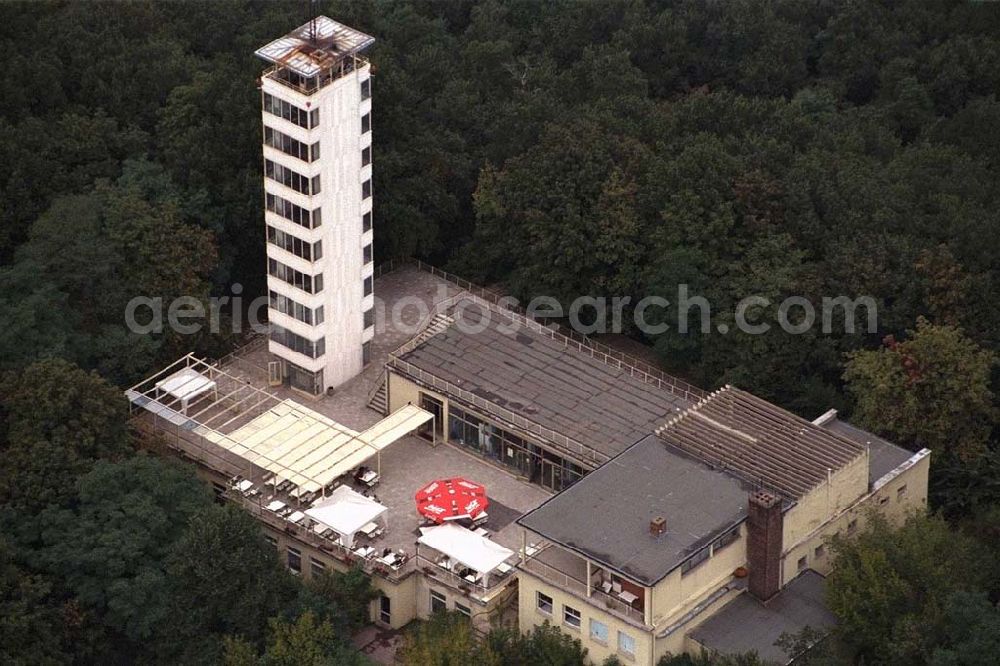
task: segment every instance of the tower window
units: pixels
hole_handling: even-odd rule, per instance
[[[370,112],[361,117],[361,133],[363,134],[369,132],[371,129],[371,116]]]
[[[362,166],[366,166],[371,164],[371,145],[362,150]]]
[[[371,96],[371,78],[362,81],[360,85],[361,96],[361,100],[368,100]]]
[[[373,290],[373,277],[369,276],[364,279],[363,288],[363,295],[367,296],[371,294]]]
[[[371,179],[365,180],[362,185],[362,198],[365,199],[372,197],[372,186]]]
[[[363,263],[367,265],[367,264],[372,262],[372,244],[369,244],[364,247],[363,252]]]
[[[364,213],[363,218],[363,232],[366,232],[372,229],[372,215],[371,211]]]

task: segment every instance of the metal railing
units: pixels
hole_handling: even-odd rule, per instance
[[[514,579],[512,566],[510,573],[502,574],[493,571],[489,575],[490,586],[481,583],[469,581],[453,571],[418,552],[416,556],[417,564],[425,575],[441,582],[449,587],[469,593],[478,599],[482,600],[496,591],[506,586]]]
[[[560,330],[540,323],[528,316],[525,310],[512,302],[512,298],[474,283],[415,258],[391,259],[375,268],[376,277],[410,265],[436,276],[465,290],[473,297],[480,299],[487,304],[517,316],[529,328],[569,347],[586,354],[613,367],[625,371],[631,376],[658,387],[691,402],[695,402],[707,396],[708,392],[673,376],[635,357],[595,341],[580,333],[570,330]]]
[[[275,64],[268,68],[261,74],[261,78],[269,78],[291,89],[304,95],[311,95],[337,80],[352,73],[368,64],[368,60],[356,55],[352,58],[344,58],[334,66],[323,70],[316,77],[299,77],[308,80],[316,81],[312,86],[302,85],[280,75],[288,69],[285,65]]]
[[[536,555],[519,564],[520,569],[534,575],[551,584],[580,598],[585,600],[592,605],[600,607],[642,628],[646,628],[644,613],[621,600],[598,589],[591,589],[589,596],[586,582],[537,559]]]

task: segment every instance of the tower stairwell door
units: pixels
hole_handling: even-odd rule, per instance
[[[269,386],[279,386],[282,384],[281,367],[280,361],[268,361],[268,382]]]

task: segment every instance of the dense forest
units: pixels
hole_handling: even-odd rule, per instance
[[[858,639],[838,644],[838,660],[872,663],[969,663],[959,650],[995,655],[997,646],[968,643],[998,626],[994,604],[1000,596],[996,570],[1000,497],[996,353],[1000,350],[1000,224],[1000,4],[959,0],[552,0],[345,0],[319,3],[321,12],[372,35],[376,259],[415,256],[521,298],[673,295],[681,283],[712,302],[712,327],[732,323],[735,302],[753,293],[770,299],[872,296],[879,306],[876,331],[680,335],[671,309],[660,314],[671,330],[654,336],[625,332],[653,349],[665,369],[709,389],[730,382],[812,419],[829,407],[909,448],[933,449],[932,505],[949,521],[925,520],[898,534],[847,545],[837,612]],[[209,662],[254,663],[341,663],[358,658],[343,639],[359,621],[351,600],[367,598],[363,580],[332,576],[315,589],[288,578],[250,520],[216,505],[186,469],[138,453],[126,430],[120,388],[186,351],[219,356],[239,342],[233,334],[131,334],[122,315],[131,297],[260,295],[265,287],[257,48],[308,19],[307,2],[66,2],[0,2],[0,202],[0,661],[7,663]],[[936,557],[955,565],[919,581],[906,561],[934,562]],[[913,612],[866,628],[867,617]]]

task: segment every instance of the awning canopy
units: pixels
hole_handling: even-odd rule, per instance
[[[188,404],[197,397],[216,388],[216,382],[192,368],[188,367],[180,370],[155,384],[155,388],[170,395],[174,398],[181,401],[182,410],[186,411]]]
[[[511,550],[456,524],[448,523],[441,525],[423,529],[418,542],[440,552],[468,567],[485,575],[492,571],[514,554]]]
[[[344,537],[343,542],[349,546],[353,543],[354,534],[364,526],[380,517],[387,512],[387,508],[374,500],[360,494],[347,486],[340,486],[334,490],[326,500],[305,511],[306,515],[332,529]]]

